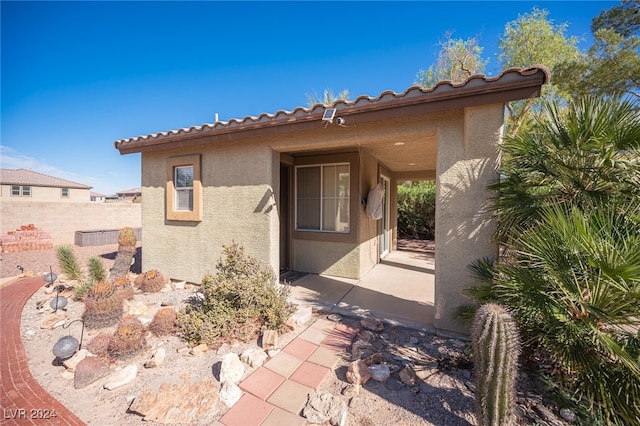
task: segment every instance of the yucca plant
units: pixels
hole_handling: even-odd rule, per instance
[[[70,245],[61,245],[56,248],[56,254],[59,265],[62,271],[66,274],[69,279],[78,280],[81,278],[82,271],[79,263],[77,258],[74,253]]]
[[[93,254],[88,260],[88,265],[89,275],[91,279],[96,282],[103,281],[106,277],[106,271],[102,262],[99,256]]]

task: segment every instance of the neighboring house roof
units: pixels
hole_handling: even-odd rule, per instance
[[[139,188],[134,188],[121,191],[118,191],[117,194],[140,194],[141,192],[141,188],[137,187]]]
[[[0,169],[0,183],[4,185],[19,185],[43,187],[67,188],[84,189],[89,189],[93,188],[90,186],[51,176],[25,169]]]
[[[539,95],[538,90],[541,85],[549,81],[550,73],[544,65],[535,65],[528,68],[512,68],[505,70],[496,77],[490,78],[480,74],[472,76],[464,82],[441,81],[431,88],[426,89],[419,86],[413,86],[399,94],[392,91],[386,91],[374,98],[364,95],[352,101],[338,100],[332,107],[350,123],[355,123],[366,114],[370,118],[372,114],[381,118],[388,118],[414,111],[424,112],[437,111],[498,102],[504,102]],[[256,133],[281,132],[287,130],[293,131],[316,127],[327,106],[318,104],[309,108],[299,107],[291,111],[280,110],[274,114],[264,113],[257,117],[249,116],[239,119],[234,119],[147,135],[117,140],[113,145],[123,154],[162,148],[162,145],[179,141],[183,147],[189,145],[189,140],[204,136],[211,137],[211,141],[233,140],[229,134],[241,132],[250,132],[253,137]]]

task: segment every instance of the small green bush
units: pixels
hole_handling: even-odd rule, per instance
[[[282,329],[294,309],[287,302],[288,289],[276,283],[274,271],[261,265],[258,260],[246,254],[243,248],[234,242],[231,246],[223,246],[223,256],[216,265],[217,275],[206,275],[202,281],[202,290],[204,298],[201,303],[186,307],[178,314],[177,323],[184,338],[192,344],[205,343],[214,346],[236,339],[247,341],[256,337],[260,330],[269,329]]]
[[[103,265],[101,258],[97,255],[93,255],[88,259],[88,263],[89,275],[91,279],[96,282],[103,281],[106,277],[106,271]]]
[[[81,278],[81,268],[77,258],[74,253],[70,245],[62,245],[57,247],[56,251],[56,255],[62,272],[66,274],[69,279],[78,280]]]
[[[407,182],[398,186],[398,233],[400,237],[405,238],[428,239],[434,239],[435,235],[435,206],[436,186],[434,181],[416,181],[414,182]]]

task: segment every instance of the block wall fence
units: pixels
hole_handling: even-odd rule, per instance
[[[127,226],[134,228],[140,228],[142,224],[140,203],[95,203],[91,202],[81,203],[35,202],[29,203],[0,200],[0,235],[5,236],[8,232],[19,230],[26,225],[32,225],[39,230],[48,234],[53,245],[74,244],[76,231],[84,231],[118,229]]]

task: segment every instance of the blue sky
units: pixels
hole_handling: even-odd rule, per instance
[[[569,23],[567,34],[586,38],[581,47],[585,52],[590,44],[590,19],[619,2],[446,1],[438,2],[62,2],[1,1],[1,83],[0,160],[1,168],[24,168],[93,186],[93,191],[105,194],[140,186],[140,154],[120,155],[113,145],[115,140],[212,122],[217,112],[221,121],[307,106],[307,94],[330,89],[335,93],[348,88],[353,98],[362,95],[376,96],[386,90],[403,91],[415,82],[418,71],[433,64],[439,49],[437,44],[448,30],[457,38],[478,37],[489,63],[485,74],[496,75],[502,70],[497,60],[497,44],[506,24],[536,7],[547,9],[554,23]]]

